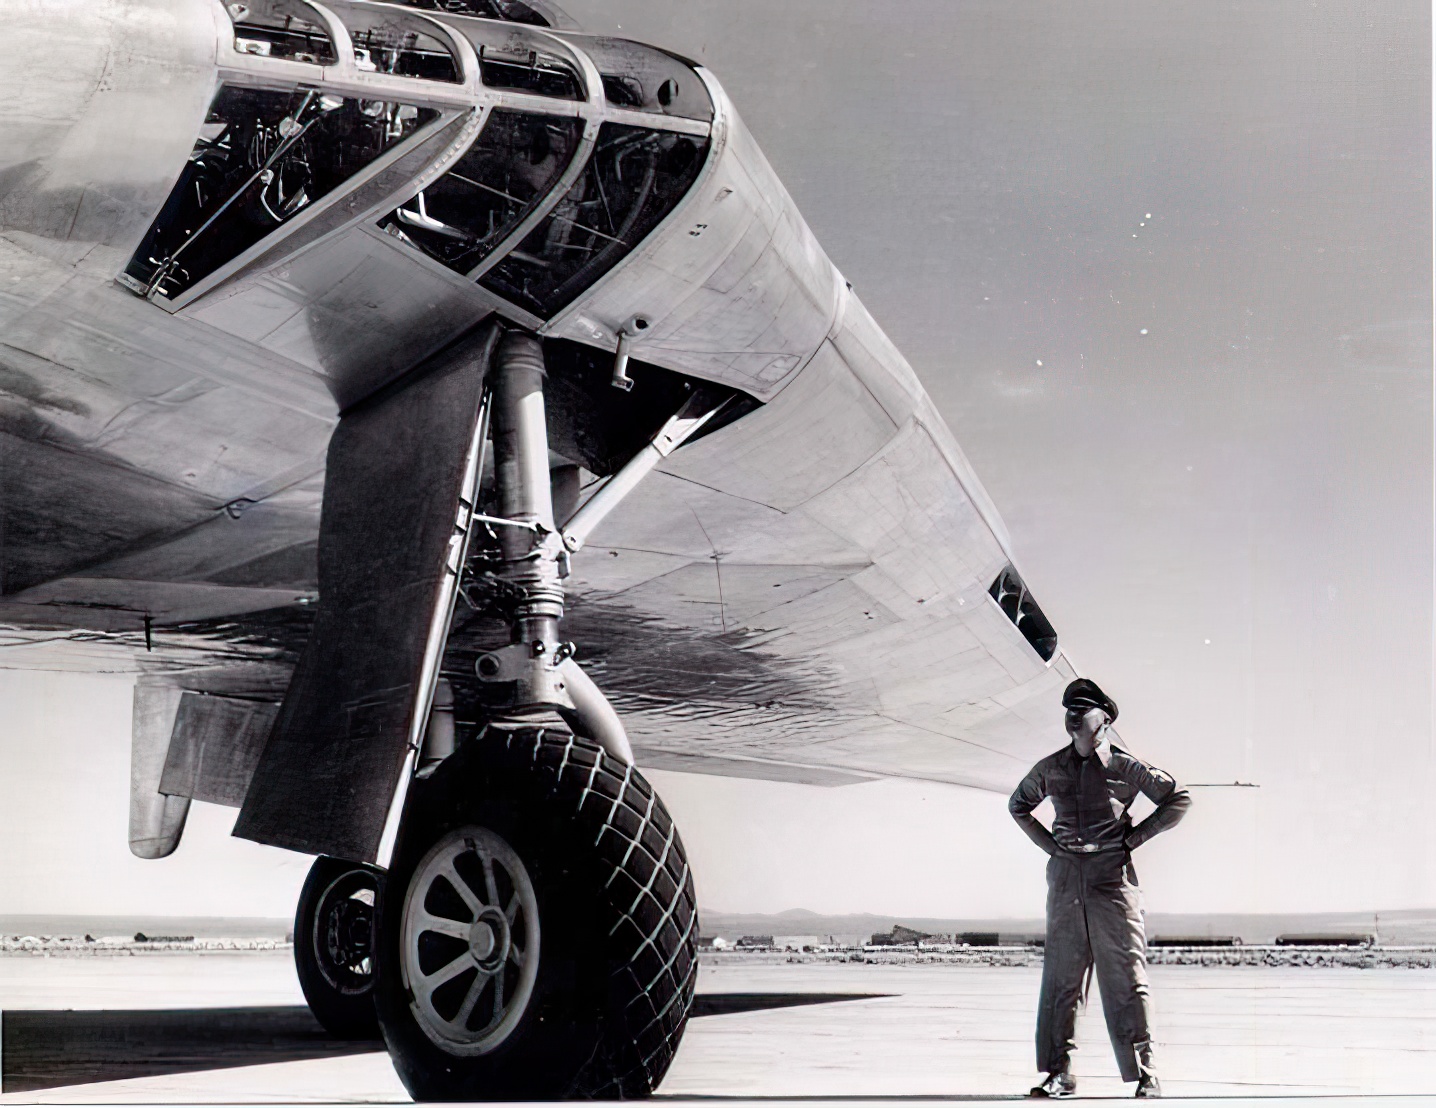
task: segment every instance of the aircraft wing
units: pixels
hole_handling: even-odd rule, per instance
[[[711,382],[749,398],[751,411],[676,451],[602,524],[573,562],[564,627],[589,671],[617,703],[642,766],[831,785],[891,775],[1005,790],[1062,738],[1055,700],[1074,672],[1019,574],[997,511],[913,371],[832,266],[712,75],[653,48],[523,27],[523,64],[586,93],[494,88],[492,60],[521,34],[510,24],[405,12],[354,0],[314,8],[307,49],[329,24],[339,59],[327,68],[200,4],[154,0],[148,14],[169,26],[168,37],[94,13],[44,59],[73,73],[59,102],[33,103],[23,57],[0,80],[0,494],[0,623],[8,627],[0,665],[34,665],[44,639],[82,637],[97,669],[114,667],[112,644],[136,671],[184,690],[277,699],[312,619],[326,446],[341,414],[485,319],[499,316],[557,343],[608,354],[636,312],[653,321],[632,352],[653,380]],[[240,111],[266,112],[264,97],[286,97],[264,132],[279,150],[305,112],[389,114],[369,161],[320,199],[275,192],[274,227],[204,261],[163,239],[187,187],[204,199],[202,172]],[[593,151],[635,134],[689,156],[683,191],[579,293],[546,302],[511,274],[561,225]],[[458,261],[430,207],[498,127],[498,109],[548,119],[546,141],[572,148],[485,262]],[[610,473],[602,458],[636,447],[662,389],[640,384],[632,409],[601,398],[550,418],[555,442],[585,440],[558,462]],[[353,41],[379,14],[419,29],[457,76],[448,84],[362,70]],[[170,53],[127,71],[118,97],[86,36]],[[43,9],[16,22],[18,35],[44,39]]]
[[[645,765],[834,785],[877,775],[945,781],[1005,790],[1041,755],[1063,742],[1056,699],[1075,672],[1052,643],[1029,642],[1008,615],[1021,600],[1024,621],[1040,622],[1030,598],[1002,595],[1020,589],[1000,520],[954,439],[905,362],[852,293],[845,293],[841,318],[806,369],[774,399],[741,420],[681,450],[607,521],[575,563],[574,602],[568,625],[621,707]]]

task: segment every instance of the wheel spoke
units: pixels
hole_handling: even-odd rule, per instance
[[[432,932],[464,941],[468,941],[470,924],[423,912],[416,917],[417,924],[416,933]]]
[[[494,874],[493,860],[488,851],[484,850],[480,854],[482,863],[488,899],[488,904],[497,905],[499,901],[498,891]]]
[[[426,989],[431,992],[456,977],[467,969],[475,968],[475,964],[468,951],[466,951],[433,973],[423,977],[423,983]]]
[[[454,889],[463,900],[468,908],[476,916],[482,904],[474,892],[458,873],[450,860],[440,871]]]
[[[450,830],[434,843],[410,880],[404,904],[401,968],[414,1016],[430,1040],[455,1056],[478,1056],[509,1037],[532,1001],[541,947],[535,891],[523,859],[499,835],[478,825]],[[434,891],[441,878],[453,892]],[[442,941],[424,936],[442,935]]]
[[[461,1027],[465,1027],[487,983],[488,979],[481,971],[472,983],[458,1012],[451,1022]]]

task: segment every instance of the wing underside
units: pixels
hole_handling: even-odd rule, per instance
[[[522,309],[386,230],[385,219],[445,173],[471,142],[480,162],[509,132],[483,129],[493,93],[476,68],[462,87],[386,77],[393,103],[432,103],[393,149],[292,223],[274,230],[175,299],[146,302],[113,283],[187,161],[214,144],[193,129],[229,103],[215,82],[275,84],[282,60],[232,55],[233,43],[202,20],[189,26],[186,95],[152,89],[174,116],[162,135],[77,92],[76,119],[91,111],[135,150],[143,181],[90,221],[60,211],[67,196],[103,192],[105,164],[45,154],[0,239],[0,639],[0,666],[56,665],[52,639],[85,640],[74,665],[127,669],[190,691],[277,701],[314,621],[325,454],[338,417],[495,312],[559,344],[610,354],[636,308],[649,320],[632,356],[669,374],[668,389],[696,379],[746,393],[753,411],[673,453],[602,525],[573,563],[564,633],[625,717],[641,763],[655,767],[833,785],[892,775],[1002,789],[1062,737],[1050,704],[1073,670],[1024,594],[1008,604],[1017,573],[998,515],[916,376],[835,271],[712,75],[645,47],[627,52],[673,71],[703,112],[609,103],[597,89],[575,101],[593,174],[578,155],[546,199],[502,240],[529,267],[541,220],[548,247],[570,236],[575,222],[554,206],[603,183],[606,142],[696,152],[653,233],[643,232],[574,300]],[[551,438],[593,475],[611,471],[638,422],[580,399],[551,411]],[[366,104],[363,80],[334,70],[329,105]],[[554,101],[512,89],[501,95],[555,128]],[[25,85],[10,83],[19,119],[43,118]],[[482,620],[461,621],[455,639],[482,635]],[[639,385],[650,406],[677,401]],[[487,34],[481,21],[461,21],[463,34]]]

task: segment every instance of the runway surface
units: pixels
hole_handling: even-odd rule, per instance
[[[407,1096],[378,1045],[330,1041],[304,1009],[288,952],[79,958],[0,957],[4,1103],[406,1101]],[[716,961],[702,966],[699,1007],[659,1098],[747,1101],[1005,1099],[1032,1084],[1032,1026],[1040,969],[948,965],[760,964]],[[1168,1097],[1287,1098],[1436,1094],[1436,971],[1158,966],[1151,971],[1158,1008],[1162,1078]],[[1132,1092],[1118,1080],[1094,990],[1093,1003],[1080,1022],[1075,1070],[1084,1097],[1126,1097]]]

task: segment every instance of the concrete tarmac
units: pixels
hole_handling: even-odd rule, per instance
[[[408,1100],[387,1059],[373,1044],[340,1044],[326,1038],[305,1011],[288,951],[227,954],[154,954],[130,957],[0,957],[0,1023],[6,1103],[249,1102],[402,1102]],[[1007,1099],[1023,1092],[1034,1082],[1032,1032],[1040,969],[979,966],[757,963],[719,956],[701,966],[698,1012],[658,1097],[665,1099],[890,1101]],[[1261,1099],[1436,1094],[1436,972],[1428,970],[1153,966],[1163,1085],[1169,1097]],[[1117,1075],[1095,995],[1079,1022],[1079,1048],[1074,1067],[1083,1097],[1130,1097]]]

